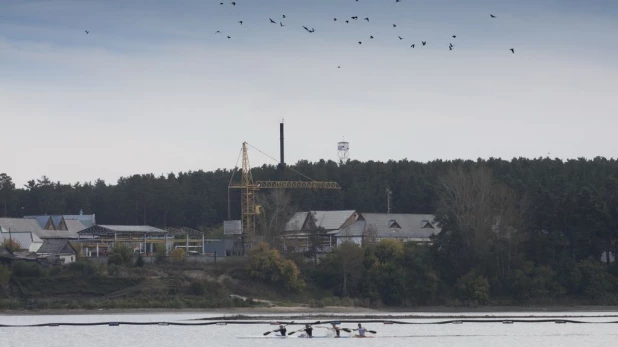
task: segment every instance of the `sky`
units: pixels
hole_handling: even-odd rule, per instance
[[[93,181],[100,178],[112,183],[124,175],[234,168],[243,141],[278,159],[279,121],[285,120],[286,162],[338,160],[337,141],[350,142],[349,158],[365,161],[458,159],[534,157],[570,158],[617,157],[618,109],[618,1],[612,0],[400,0],[236,0],[236,7],[228,0],[1,0],[0,5],[0,125],[1,171],[10,174],[18,185],[42,176],[66,183]],[[250,150],[251,165],[276,164],[272,159],[255,150]],[[316,29],[311,34],[302,26]]]

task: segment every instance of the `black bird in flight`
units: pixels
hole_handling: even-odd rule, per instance
[[[334,21],[337,21],[337,18],[334,18]]]
[[[404,39],[400,36],[397,37],[401,40],[402,40]]]
[[[344,22],[349,23],[349,20],[347,20]]]
[[[228,39],[231,39],[231,36],[227,36]]]
[[[315,29],[313,28],[308,32],[312,33],[315,32]]]
[[[359,45],[363,43],[361,42],[360,40],[358,43]]]
[[[88,34],[89,34],[89,31],[85,30],[85,33]]]
[[[284,27],[285,25],[282,24],[282,22],[278,23],[280,24],[280,27]]]
[[[236,4],[236,2],[231,2],[231,3],[234,7]]]
[[[367,17],[363,19],[366,20],[368,22],[369,22],[369,18]]]
[[[426,41],[422,41],[422,45],[425,46],[426,45]]]
[[[491,19],[492,18],[496,18],[496,16],[492,14],[490,14]]]
[[[451,37],[456,38],[456,35],[454,35]]]
[[[281,16],[283,17],[281,18],[284,18],[285,20],[286,16],[285,14]]]
[[[219,30],[214,33],[216,34],[221,34],[221,32]]]
[[[352,16],[351,19],[356,20],[359,18],[356,16]]]
[[[515,52],[514,48],[512,48],[510,49],[513,54],[515,53]]]
[[[393,27],[397,27],[397,25],[395,24],[393,24]]]
[[[453,49],[453,47],[451,46],[449,46],[449,50],[452,51]]]
[[[305,26],[301,26],[308,32],[310,32],[310,30]]]
[[[412,43],[411,48],[415,48],[415,44],[413,44]]]
[[[338,66],[339,69],[342,67]]]
[[[244,24],[243,23],[243,21],[239,21],[240,25]]]
[[[223,5],[225,3],[221,2],[220,5]]]
[[[374,39],[374,36],[370,36],[370,39]]]
[[[270,22],[274,24],[276,24],[276,22],[270,18],[269,17]]]

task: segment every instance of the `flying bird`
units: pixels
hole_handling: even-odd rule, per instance
[[[415,44],[413,44],[412,43],[411,48],[415,48]]]
[[[368,22],[369,22],[369,18],[367,17],[363,19],[366,20]]]
[[[426,41],[422,41],[422,45],[425,46],[426,45]]]
[[[283,17],[281,18],[284,18],[285,20],[286,16],[285,14],[281,16]]]
[[[370,36],[370,39],[374,39],[374,36]]]
[[[310,32],[309,28],[305,27],[307,26],[302,26],[306,31]]]
[[[269,17],[270,22],[274,24],[276,24],[276,22],[270,18]]]
[[[228,39],[231,39],[231,36],[227,36]]]
[[[214,33],[216,34],[221,34],[221,32],[219,30]]]
[[[496,16],[492,14],[490,14],[491,19],[492,18],[496,18]]]
[[[284,27],[286,25],[283,25],[281,21],[280,23],[279,21],[280,27]]]
[[[456,38],[456,35],[454,35],[451,37]]]
[[[452,51],[453,50],[453,46],[449,46],[449,50]]]
[[[334,18],[334,21],[337,21],[337,18]]]
[[[397,37],[401,40],[402,40],[404,39],[400,36]]]
[[[515,53],[515,52],[514,48],[512,48],[510,49],[513,54]]]
[[[243,23],[243,21],[241,21],[237,22],[240,23],[241,26]]]
[[[349,20],[347,20],[344,22],[349,23]]]
[[[231,2],[231,3],[234,7],[236,4],[236,2]]]
[[[85,33],[88,34],[89,34],[89,31],[85,30]]]
[[[351,19],[356,20],[359,18],[356,16],[352,16]]]
[[[397,27],[397,25],[395,24],[393,24],[393,27]]]
[[[361,42],[360,40],[358,43],[359,45],[363,43]]]

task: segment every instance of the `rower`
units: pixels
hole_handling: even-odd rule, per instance
[[[312,338],[312,333],[313,329],[311,325],[310,324],[306,324],[305,328],[304,330],[308,337],[311,338]]]
[[[340,337],[340,333],[341,329],[342,328],[338,327],[336,322],[332,322],[331,325],[332,325],[332,329],[336,332],[336,337]]]
[[[366,329],[363,327],[362,327],[361,323],[358,323],[358,328],[354,330],[357,330],[359,334],[360,337],[365,337]]]
[[[287,330],[284,325],[280,325],[278,330],[275,331],[278,332],[279,332],[281,336],[286,336],[286,334]]]

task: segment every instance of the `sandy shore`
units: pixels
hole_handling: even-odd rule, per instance
[[[430,314],[434,319],[437,313],[439,317],[461,317],[465,314],[479,314],[484,313],[488,316],[496,316],[505,317],[504,313],[519,313],[524,312],[533,314],[537,313],[545,315],[552,313],[561,316],[577,316],[577,313],[598,313],[598,316],[618,316],[618,306],[566,306],[538,307],[490,306],[474,308],[466,307],[422,307],[399,309],[375,309],[355,307],[342,307],[332,306],[321,308],[313,308],[300,306],[279,307],[234,308],[222,309],[115,309],[93,310],[80,309],[70,310],[66,309],[52,310],[10,310],[0,311],[0,315],[65,315],[94,314],[147,314],[168,313],[215,314],[223,316],[234,316],[267,314],[268,315],[278,314],[282,316],[296,317],[305,314],[312,317],[319,315],[330,316],[341,314],[358,316],[375,315],[383,316],[408,314],[415,317],[422,318],[424,313]],[[494,315],[499,312],[502,315]]]

